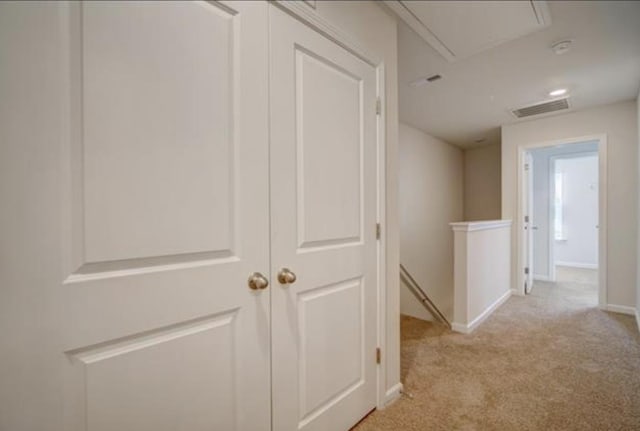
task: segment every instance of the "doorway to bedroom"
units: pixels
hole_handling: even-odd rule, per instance
[[[552,298],[561,297],[585,306],[597,306],[599,289],[600,197],[599,187],[600,173],[599,140],[580,142],[529,149],[525,154],[526,213],[529,219],[525,227],[528,265],[525,269],[525,293]]]

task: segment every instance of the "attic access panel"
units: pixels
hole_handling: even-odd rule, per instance
[[[446,59],[451,62],[468,57],[534,32],[549,26],[551,22],[546,1],[425,1],[392,0],[384,2],[401,17],[405,22]]]

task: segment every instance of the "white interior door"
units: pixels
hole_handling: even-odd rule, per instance
[[[297,281],[289,284],[278,283],[272,290],[273,430],[346,430],[375,407],[376,367],[375,342],[376,266],[376,76],[375,69],[328,39],[273,6],[270,10],[271,62],[271,146],[272,274],[287,268],[297,275]]]
[[[58,157],[51,157],[49,169],[62,169],[68,180],[63,186],[58,207],[45,208],[54,216],[63,213],[64,233],[61,250],[64,270],[59,279],[41,280],[41,292],[54,290],[57,321],[53,333],[60,337],[57,354],[47,359],[61,370],[65,430],[115,431],[270,430],[270,354],[269,289],[251,290],[246,278],[256,270],[269,277],[267,7],[265,3],[153,2],[112,2],[60,3],[65,45],[59,67],[64,68],[71,109],[61,114],[71,133]],[[32,257],[34,262],[59,258],[44,254]],[[36,232],[22,240],[38,245]],[[38,354],[39,345],[32,345],[33,354]]]
[[[533,158],[530,152],[525,152],[524,179],[525,203],[525,225],[524,223],[525,234],[525,293],[530,293],[533,287],[533,273],[534,251],[533,247],[534,243],[533,200]]]

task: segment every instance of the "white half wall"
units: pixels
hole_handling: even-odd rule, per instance
[[[451,223],[455,239],[454,262],[454,315],[451,328],[457,332],[470,333],[511,296],[510,273],[510,250],[511,220],[496,220],[491,221]]]
[[[608,174],[607,183],[608,210],[607,217],[607,304],[632,307],[636,305],[636,266],[637,262],[638,200],[637,174],[638,168],[637,106],[635,101],[628,101],[536,120],[520,122],[502,127],[502,218],[515,220],[512,230],[512,285],[516,287],[517,261],[517,237],[515,229],[518,205],[517,174],[517,166],[518,148],[529,145],[603,134],[607,135],[607,170]]]
[[[501,149],[499,144],[494,144],[477,148],[465,149],[464,154],[464,220],[471,221],[500,219],[501,213]]]
[[[399,169],[400,254],[402,263],[435,304],[447,318],[451,319],[453,312],[453,237],[448,223],[463,220],[463,155],[462,150],[410,126],[400,124],[400,146]],[[416,308],[413,301],[417,301],[409,291],[401,295],[401,312],[409,314]]]

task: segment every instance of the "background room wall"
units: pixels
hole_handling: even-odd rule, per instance
[[[495,144],[476,148],[464,150],[464,219],[468,221],[493,220],[501,218],[501,149],[499,144]]]
[[[636,295],[637,231],[637,202],[638,198],[637,175],[638,166],[637,107],[636,101],[628,101],[536,120],[520,122],[502,127],[502,218],[516,220],[518,195],[517,186],[517,161],[518,147],[526,145],[599,134],[607,134],[607,161],[608,165],[607,192],[608,202],[607,225],[608,240],[607,247],[607,270],[608,304],[631,310],[636,306]],[[517,261],[517,251],[516,224],[514,222],[512,248],[512,285],[516,287]]]
[[[533,204],[532,225],[538,228],[533,232],[534,246],[534,257],[533,268],[534,278],[540,280],[547,280],[551,276],[549,263],[551,250],[550,231],[553,227],[549,222],[552,209],[550,205],[551,194],[550,173],[552,157],[579,153],[598,152],[597,142],[591,142],[579,143],[556,147],[537,148],[531,151],[533,163]]]
[[[563,175],[563,223],[565,227],[565,236],[563,240],[555,240],[555,264],[560,265],[596,269],[598,264],[598,169],[598,158],[596,153],[591,155],[574,158],[560,158],[555,160],[555,173]]]
[[[401,261],[416,280],[449,320],[453,312],[453,233],[448,223],[463,220],[463,154],[462,150],[410,126],[400,124],[400,140],[399,175],[400,189],[399,200],[400,222],[400,249]],[[422,307],[404,285],[401,294],[401,312],[421,318],[429,318],[428,313],[420,313]]]

